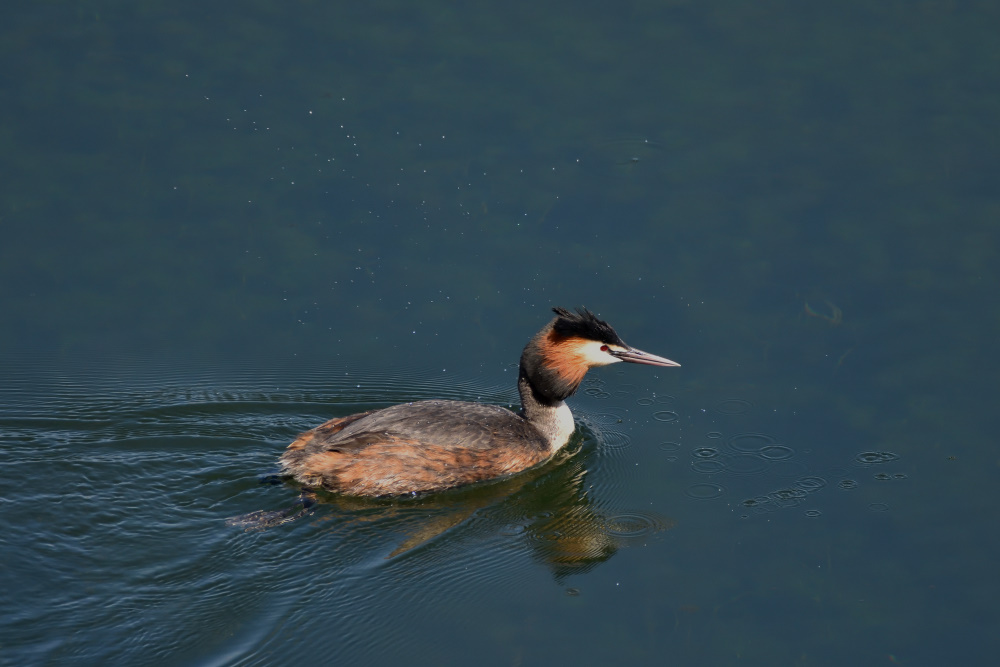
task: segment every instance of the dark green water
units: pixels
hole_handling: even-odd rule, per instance
[[[452,664],[919,665],[986,663],[1000,648],[996,389],[1000,101],[1000,10],[988,3],[539,3],[83,3],[26,3],[0,12],[0,434],[1,664],[106,665]],[[429,396],[510,403],[519,351],[557,304],[600,312],[632,345],[682,362],[682,369],[610,368],[594,372],[572,403],[581,426],[568,457],[520,478],[429,498],[365,503],[330,497],[297,521],[256,533],[225,525],[229,516],[293,506],[296,490],[262,482],[294,434],[331,417]]]

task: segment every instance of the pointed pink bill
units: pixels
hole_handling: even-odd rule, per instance
[[[640,364],[667,367],[679,367],[680,364],[671,360],[633,348],[620,351],[615,350],[610,353],[622,361]]]

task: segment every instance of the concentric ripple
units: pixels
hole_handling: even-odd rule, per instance
[[[660,450],[669,454],[676,454],[681,448],[680,443],[668,441],[657,444],[657,446]]]
[[[788,459],[794,456],[794,450],[791,448],[784,445],[769,445],[761,448],[757,453],[760,456],[771,461],[779,461]]]
[[[616,514],[606,519],[604,526],[605,532],[615,538],[629,539],[642,538],[667,529],[672,526],[672,522],[653,515],[635,512]]]
[[[883,451],[869,451],[858,454],[855,459],[856,463],[863,466],[868,466],[881,464],[897,460],[899,456],[893,452]]]
[[[795,486],[807,492],[814,492],[826,486],[827,484],[826,480],[818,476],[802,477],[795,482]]]
[[[725,493],[725,488],[717,484],[705,483],[697,483],[689,486],[684,492],[688,497],[699,500],[707,500],[717,498],[721,496]]]
[[[775,439],[767,434],[761,433],[742,433],[732,437],[727,441],[727,445],[733,450],[741,452],[758,452],[767,447],[775,444]]]
[[[726,472],[727,468],[725,462],[719,459],[702,459],[691,462],[691,468],[695,471],[704,474],[714,474]]]
[[[698,447],[692,451],[692,469],[699,473],[708,474],[722,473],[738,475],[750,475],[762,473],[771,469],[777,464],[792,458],[795,453],[793,449],[784,445],[774,444],[774,438],[764,433],[741,433],[729,438],[723,449],[707,446]],[[718,432],[710,432],[706,435],[711,439],[719,439],[723,435]]]

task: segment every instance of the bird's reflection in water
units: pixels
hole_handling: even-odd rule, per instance
[[[501,533],[521,541],[534,559],[546,565],[557,578],[583,572],[609,559],[622,547],[634,541],[635,534],[622,528],[622,517],[642,517],[641,537],[671,528],[672,520],[646,514],[624,513],[603,503],[599,490],[586,485],[586,464],[594,445],[578,434],[564,451],[547,463],[509,478],[424,496],[377,499],[344,496],[306,491],[295,508],[276,512],[260,511],[228,519],[227,524],[250,531],[265,530],[321,512],[317,522],[332,522],[349,537],[352,532],[387,527],[385,532],[397,537],[385,559],[395,559],[447,537],[449,531],[461,526],[463,539],[491,538]]]

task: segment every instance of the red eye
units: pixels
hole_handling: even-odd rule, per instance
[[[608,352],[610,348],[606,345],[602,345],[600,349],[601,351]]]

